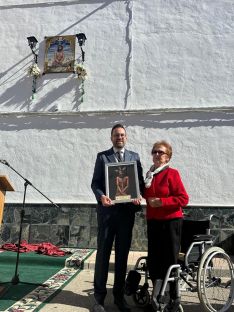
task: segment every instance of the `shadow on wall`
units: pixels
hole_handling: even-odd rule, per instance
[[[5,92],[1,95],[1,99],[0,102],[2,107],[5,106],[9,107],[9,102],[11,103],[10,105],[14,105],[15,110],[19,109],[24,111],[28,111],[29,109],[31,100],[30,99],[32,92],[32,81],[31,77],[27,77],[25,74],[25,76],[18,80],[16,84],[13,85],[8,88],[6,88]],[[21,103],[22,104],[17,104],[17,103]],[[21,91],[24,90],[24,92]],[[6,103],[4,104],[1,103]]]
[[[141,127],[144,129],[158,129],[189,128],[187,129],[198,127],[213,127],[234,126],[234,109],[226,112],[222,112],[218,111],[214,112],[177,112],[173,113],[165,112],[159,113],[135,112],[131,113],[111,112],[100,112],[100,114],[88,112],[83,112],[64,115],[57,114],[49,115],[45,113],[38,113],[33,116],[23,114],[0,116],[0,131],[17,131],[29,129],[47,130],[54,129],[58,130],[69,129],[110,129],[117,121],[127,125],[127,127]],[[79,96],[77,95],[77,100]]]
[[[32,4],[33,3],[27,4],[16,4],[8,5],[8,4],[0,6],[0,10],[2,10],[7,9],[7,10],[15,8],[27,8],[50,7],[52,6],[53,7],[57,5],[61,6],[65,6],[79,4],[84,4],[103,3],[108,5],[109,3],[120,1],[118,0],[68,0],[66,1],[56,1],[36,3]]]
[[[56,105],[56,100],[57,100],[73,90],[75,90],[73,104],[73,112],[77,111],[81,103],[82,91],[80,87],[81,83],[75,79],[73,74],[72,78],[68,79],[64,83],[59,85],[59,87],[55,88],[46,94],[37,104],[33,104],[33,110],[31,109],[32,83],[32,77],[25,76],[18,80],[17,83],[6,89],[4,93],[1,96],[0,102],[2,107],[6,107],[13,106],[15,110],[22,110],[21,113],[33,111],[40,112],[38,111],[47,109],[47,112],[56,112],[58,109]],[[43,83],[40,78],[37,82],[37,92],[43,87]],[[56,74],[54,74],[52,79],[56,79]],[[67,75],[63,74],[63,76],[67,78]],[[61,73],[59,77],[61,79]],[[16,112],[19,114],[21,112]],[[24,90],[24,92],[21,91]]]
[[[14,110],[30,111],[30,100],[32,93],[30,89],[32,89],[32,77],[26,77],[27,69],[31,63],[32,54],[30,53],[5,71],[0,73],[0,86],[4,86],[6,90],[1,96],[0,104],[9,107],[14,107]],[[100,10],[104,9],[112,3],[119,0],[77,0],[75,1],[54,1],[50,3],[21,4],[5,5],[0,6],[0,10],[21,9],[45,7],[65,6],[80,4],[102,4],[85,16],[82,17],[77,21],[55,35],[56,36],[62,35],[72,29],[85,20]],[[42,109],[49,111],[56,111],[57,109],[53,103],[60,97],[74,89],[76,90],[73,109],[77,111],[82,101],[82,95],[79,86],[76,89],[73,82],[73,84],[68,81],[52,91],[40,100],[38,107],[34,108],[34,111]],[[37,91],[39,91],[43,84],[46,84],[44,76],[37,80]],[[39,56],[44,54],[44,42],[42,41],[39,47]],[[38,63],[40,68],[43,68],[43,61],[40,56]],[[7,89],[7,84],[16,80],[15,84]],[[53,79],[58,78],[53,73]],[[131,0],[125,1],[128,6],[128,4]],[[21,79],[18,78],[20,73],[22,77]],[[23,103],[20,107],[17,103]],[[63,77],[60,72],[59,78]],[[26,60],[30,57],[30,61]],[[14,70],[17,66],[17,71]]]

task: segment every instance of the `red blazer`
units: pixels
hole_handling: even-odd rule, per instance
[[[154,176],[150,187],[144,189],[144,198],[146,199],[147,205],[146,216],[149,221],[149,219],[164,220],[178,218],[183,218],[183,213],[182,208],[188,204],[189,198],[181,179],[179,172],[175,169],[168,167]],[[162,207],[151,207],[148,202],[148,197],[157,197],[161,199],[162,203]]]

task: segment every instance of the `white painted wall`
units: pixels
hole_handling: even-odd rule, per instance
[[[233,95],[234,91],[233,62],[234,1],[230,0],[172,0],[155,1],[79,0],[33,0],[0,0],[0,30],[2,42],[0,48],[0,140],[1,148],[0,159],[6,159],[12,168],[0,163],[0,174],[7,174],[15,187],[16,192],[7,194],[7,202],[22,202],[24,182],[12,169],[16,170],[54,202],[95,202],[90,186],[94,164],[97,152],[110,147],[110,130],[114,123],[120,121],[126,124],[129,138],[128,147],[140,153],[145,173],[151,162],[150,152],[153,143],[160,139],[166,139],[172,143],[174,150],[172,165],[179,169],[191,199],[190,204],[234,205],[233,189],[234,173],[233,155],[234,151],[234,118]],[[26,75],[33,58],[25,37],[33,35],[39,40],[38,58],[39,66],[43,72],[44,36],[63,35],[73,35],[83,31],[87,37],[85,47],[85,66],[90,76],[84,83],[85,93],[81,102],[79,84],[74,74],[46,74],[38,80],[36,98],[31,100],[32,79]],[[33,187],[28,186],[26,202],[48,202]],[[80,59],[80,50],[77,46],[76,57]]]

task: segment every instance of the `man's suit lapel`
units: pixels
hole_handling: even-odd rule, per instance
[[[124,152],[125,156],[125,160],[126,162],[131,161],[132,157],[132,155],[129,151],[125,149],[125,154]]]
[[[113,148],[112,147],[109,151],[108,149],[108,154],[106,156],[109,162],[114,163],[112,162],[116,162],[116,158],[115,157]]]

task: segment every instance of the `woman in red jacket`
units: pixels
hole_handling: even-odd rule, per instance
[[[172,156],[172,148],[170,144],[165,141],[159,141],[154,144],[152,150],[153,163],[146,175],[144,197],[147,203],[146,217],[147,217],[148,252],[148,264],[149,274],[154,286],[154,293],[160,290],[163,280],[170,265],[176,264],[180,248],[181,234],[183,213],[182,208],[188,204],[189,197],[182,182],[178,170],[169,167],[169,162]],[[170,302],[167,307],[167,311],[174,307],[176,299],[178,302],[176,287],[174,282],[170,284]]]

